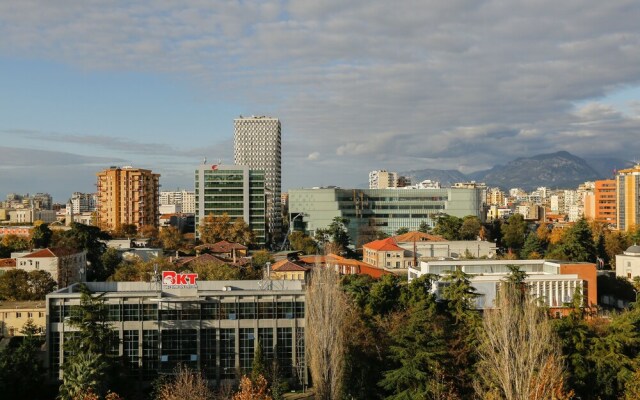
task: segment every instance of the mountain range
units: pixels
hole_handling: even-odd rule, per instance
[[[427,179],[440,182],[443,187],[449,186],[455,182],[474,181],[486,183],[490,187],[499,187],[505,190],[516,187],[529,191],[541,186],[552,188],[574,188],[586,181],[611,178],[615,170],[632,166],[633,162],[609,157],[596,157],[586,160],[566,151],[560,151],[553,153],[536,155],[531,157],[523,157],[512,160],[503,165],[497,165],[490,169],[464,174],[456,170],[425,169],[400,172],[400,175],[409,177],[414,184]]]

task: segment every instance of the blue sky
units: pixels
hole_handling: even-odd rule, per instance
[[[232,120],[239,115],[272,115],[281,118],[283,129],[283,188],[326,185],[348,186],[366,183],[368,170],[385,168],[400,171],[425,168],[460,169],[463,173],[486,168],[518,157],[563,150],[585,157],[602,156],[635,159],[640,158],[640,27],[640,4],[636,1],[470,1],[283,1],[115,1],[93,2],[26,0],[0,4],[0,193],[51,192],[57,201],[64,201],[74,191],[92,191],[97,171],[110,165],[132,165],[160,172],[163,189],[193,187],[193,167],[204,158],[232,162]]]

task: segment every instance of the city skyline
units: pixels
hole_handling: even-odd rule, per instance
[[[346,187],[364,184],[368,171],[376,169],[399,171],[426,168],[477,170],[521,156],[565,150],[582,157],[605,155],[637,160],[640,146],[635,138],[640,128],[639,108],[640,5],[635,1],[542,3],[520,2],[375,2],[280,2],[203,4],[199,2],[136,2],[116,7],[91,3],[62,6],[56,2],[33,1],[0,3],[0,89],[0,193],[50,192],[62,203],[75,191],[92,192],[94,173],[112,165],[148,168],[161,174],[164,188],[191,188],[193,169],[205,157],[231,164],[233,157],[233,119],[240,115],[275,115],[283,122],[283,189],[334,184]]]

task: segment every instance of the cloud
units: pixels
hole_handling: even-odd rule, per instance
[[[320,155],[320,153],[318,152],[311,152],[307,157],[308,160],[310,160],[314,161],[319,159]]]
[[[31,149],[0,146],[0,169],[11,169],[23,167],[38,167],[65,166],[88,166],[103,165],[111,163],[119,163],[125,160],[115,157],[96,157],[84,156],[65,152],[38,150]]]
[[[54,60],[86,70],[142,71],[185,80],[214,99],[238,99],[250,109],[266,109],[283,119],[283,152],[285,181],[291,186],[316,184],[333,176],[339,185],[346,179],[365,181],[367,171],[381,166],[396,169],[483,167],[528,155],[565,149],[585,157],[604,153],[632,159],[640,150],[636,136],[640,126],[637,115],[626,115],[601,99],[614,91],[640,85],[640,4],[635,0],[603,1],[474,1],[470,0],[389,2],[384,0],[322,1],[311,0],[250,2],[142,1],[116,7],[107,3],[27,1],[0,3],[0,51],[11,56]],[[159,156],[200,157],[203,150],[168,143],[151,146],[131,140],[88,134],[57,134],[49,139],[93,146],[123,154],[139,153]],[[304,163],[318,153],[327,167],[320,172]],[[210,145],[211,153],[223,147]]]

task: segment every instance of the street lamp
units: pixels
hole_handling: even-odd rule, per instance
[[[301,212],[297,214],[292,218],[289,221],[287,234],[284,239],[281,247],[281,251],[284,251],[288,240],[289,235],[292,233],[293,229],[293,225],[294,221],[299,217],[304,216],[306,215],[302,212]]]

